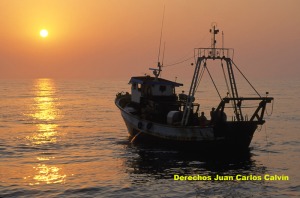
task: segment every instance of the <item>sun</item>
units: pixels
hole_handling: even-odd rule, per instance
[[[48,31],[46,29],[42,29],[40,32],[40,36],[44,38],[48,36]]]

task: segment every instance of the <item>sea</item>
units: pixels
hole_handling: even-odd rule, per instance
[[[254,81],[257,89],[263,91],[263,97],[268,90],[270,97],[274,97],[274,101],[267,106],[265,118],[267,122],[256,131],[249,150],[240,156],[230,152],[221,155],[217,153],[211,154],[209,150],[182,151],[175,148],[163,147],[159,145],[148,145],[138,144],[130,141],[126,127],[114,102],[115,97],[118,92],[131,90],[127,80],[67,80],[45,79],[31,79],[29,80],[0,80],[0,197],[4,198],[13,197],[33,197],[37,198],[60,197],[240,197],[300,197],[300,80],[283,80],[275,79]],[[208,115],[212,105],[217,106],[219,101],[218,96],[214,93],[207,99],[199,100],[201,111]],[[203,97],[214,86],[205,86],[204,90],[196,92],[196,97]],[[217,96],[217,100],[211,100],[211,96]]]

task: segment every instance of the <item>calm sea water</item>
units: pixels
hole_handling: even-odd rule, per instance
[[[207,155],[203,152],[186,153],[171,149],[131,144],[128,139],[127,130],[118,110],[114,105],[114,97],[117,92],[130,90],[126,81],[68,81],[48,79],[37,79],[33,80],[1,80],[0,87],[0,197],[178,197],[300,197],[300,176],[299,172],[300,162],[300,124],[300,81],[283,81],[255,82],[258,88],[269,91],[275,98],[273,116],[266,117],[267,123],[256,132],[249,152],[243,156],[215,156]],[[215,177],[217,175],[248,175],[263,176],[267,174],[280,176],[285,175],[290,179],[285,181],[267,181],[263,179],[259,181],[174,181],[174,174],[185,175],[198,175]],[[212,100],[200,100],[201,105],[209,104],[204,110],[208,113]],[[268,108],[268,113],[271,113],[271,104]],[[206,93],[207,89],[198,94]]]

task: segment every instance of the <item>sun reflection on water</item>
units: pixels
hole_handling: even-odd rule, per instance
[[[27,137],[28,141],[29,139],[33,145],[40,145],[49,143],[53,143],[57,142],[58,133],[56,129],[58,125],[56,124],[37,124],[37,132],[32,135]]]
[[[37,79],[34,84],[35,92],[35,97],[34,99],[35,103],[33,107],[33,113],[30,114],[37,126],[37,132],[32,135],[27,137],[31,142],[31,143],[35,145],[39,145],[49,143],[56,143],[58,135],[57,130],[58,125],[53,123],[53,122],[57,121],[60,116],[60,112],[57,106],[58,100],[55,96],[56,90],[55,85],[52,79]]]
[[[61,168],[59,168],[55,166],[50,166],[43,164],[39,164],[35,167],[32,167],[36,170],[37,174],[32,178],[36,181],[34,183],[30,183],[30,185],[37,185],[42,183],[51,184],[60,183],[64,183],[65,181],[66,176],[67,175],[59,173],[61,172]]]
[[[35,94],[34,103],[30,117],[33,118],[33,123],[35,123],[36,129],[30,136],[27,136],[27,140],[29,140],[32,145],[37,146],[42,148],[46,145],[48,149],[54,148],[57,143],[57,139],[62,135],[58,131],[58,124],[61,117],[61,113],[57,106],[58,106],[58,99],[56,95],[56,89],[54,81],[51,79],[37,79],[34,83],[34,90]],[[30,185],[50,184],[65,183],[66,175],[61,167],[52,164],[55,157],[46,155],[40,153],[36,158],[38,160],[38,164],[33,166],[33,176],[29,176],[24,178],[25,179],[31,178]],[[52,165],[47,165],[46,162],[50,162]],[[42,164],[39,162],[43,162]]]
[[[50,79],[38,79],[35,83],[36,95],[35,99],[36,105],[36,110],[32,115],[32,117],[38,120],[43,121],[50,121],[54,120],[59,116],[59,112],[57,108],[57,98],[55,97],[55,93],[56,91],[54,82]]]

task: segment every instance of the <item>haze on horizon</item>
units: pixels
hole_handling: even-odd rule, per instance
[[[252,78],[284,79],[299,78],[300,70],[298,57],[300,50],[300,0],[272,0],[249,0],[245,1],[233,0],[191,0],[187,1],[173,0],[150,1],[146,0],[92,0],[88,1],[72,0],[47,0],[43,1],[33,0],[20,1],[14,0],[2,0],[0,4],[0,79],[47,78],[58,78],[62,79],[77,78],[100,79],[121,79],[126,80],[133,75],[142,75],[149,72],[148,67],[157,67],[158,50],[163,10],[165,5],[165,16],[162,42],[166,42],[166,47],[163,64],[167,65],[182,61],[193,55],[193,49],[197,47],[210,47],[210,36],[209,31],[212,22],[216,22],[220,31],[224,31],[225,39],[225,47],[231,47],[235,49],[235,55],[234,60],[246,74]],[[174,78],[176,76],[183,78],[189,78],[193,69],[190,65],[192,59],[176,66],[165,68],[163,72],[164,77]],[[49,34],[45,39],[38,35],[41,29],[47,29]],[[219,33],[218,47],[221,47],[221,38]]]

